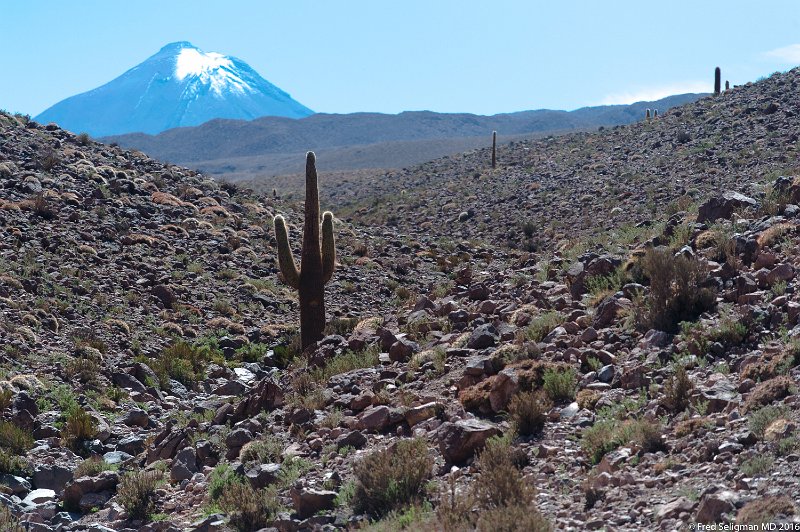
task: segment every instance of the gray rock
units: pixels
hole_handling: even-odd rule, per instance
[[[735,210],[739,210],[743,208],[753,208],[757,206],[757,202],[753,199],[736,192],[728,191],[719,196],[715,197],[709,199],[699,207],[697,218],[698,223],[715,220],[721,218],[729,219]]]
[[[290,492],[294,507],[296,511],[301,518],[307,518],[315,514],[320,511],[333,509],[337,493],[333,491],[311,489],[305,488],[298,489],[293,487]]]
[[[443,423],[437,431],[437,437],[441,453],[448,462],[456,464],[462,463],[474,456],[476,452],[482,449],[489,438],[501,433],[500,429],[491,423],[476,419],[468,419]]]
[[[245,476],[253,487],[257,489],[263,488],[276,482],[278,478],[281,469],[281,465],[276,463],[268,463],[266,464],[261,464],[248,470],[245,474]]]
[[[489,324],[485,324],[479,326],[475,329],[471,333],[466,346],[471,349],[483,349],[495,346],[499,338],[497,331],[493,325]]]

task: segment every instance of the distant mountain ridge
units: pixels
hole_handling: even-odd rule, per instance
[[[291,96],[266,80],[242,60],[213,52],[204,52],[188,42],[175,42],[165,46],[154,55],[103,86],[61,101],[34,118],[41,123],[55,122],[64,128],[76,132],[86,132],[95,137],[135,132],[156,133],[177,127],[198,125],[216,118],[243,119],[248,120],[268,115],[295,118],[305,117],[314,114],[311,110],[291,98]]]
[[[301,170],[296,155],[311,149],[328,154],[319,160],[326,170],[345,170],[359,168],[397,168],[486,144],[493,129],[507,140],[514,137],[593,129],[631,123],[643,119],[647,107],[661,111],[699,99],[702,94],[684,94],[672,96],[653,102],[640,102],[632,104],[581,108],[573,111],[537,110],[486,116],[462,113],[456,114],[421,111],[405,112],[395,115],[375,113],[332,114],[318,113],[298,120],[276,117],[264,117],[250,121],[217,119],[198,126],[172,129],[156,135],[136,134],[109,136],[101,140],[140,150],[153,157],[195,167],[214,174],[237,178],[246,178],[261,174],[293,173]],[[327,167],[325,161],[332,161],[333,165]],[[437,141],[424,146],[425,141]]]

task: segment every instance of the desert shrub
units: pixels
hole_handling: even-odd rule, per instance
[[[97,424],[94,418],[81,407],[75,407],[66,413],[66,421],[61,433],[62,438],[66,445],[79,454],[83,452],[82,447],[83,442],[93,439],[97,433]]]
[[[665,450],[665,445],[662,436],[662,431],[661,426],[657,423],[643,419],[635,419],[623,423],[616,439],[621,446],[628,443],[634,443],[645,452],[656,452]]]
[[[584,389],[578,392],[576,396],[576,401],[579,407],[579,408],[593,410],[596,404],[602,396],[599,392],[594,390]]]
[[[749,502],[740,509],[737,515],[736,523],[746,525],[759,525],[772,522],[779,516],[788,516],[796,514],[796,508],[790,497],[786,495],[774,495],[772,496],[763,496]]]
[[[628,445],[632,443],[642,448],[643,452],[655,452],[665,449],[662,437],[661,427],[656,423],[643,419],[621,419],[602,417],[592,426],[584,430],[581,439],[581,446],[593,464],[598,464],[605,454],[623,445]]]
[[[635,318],[638,326],[644,329],[655,329],[673,333],[677,332],[679,323],[685,321],[693,321],[703,312],[714,308],[716,301],[714,291],[698,286],[707,277],[703,267],[698,261],[680,256],[675,256],[668,249],[649,249],[642,259],[642,269],[650,284],[650,293],[642,310]]]
[[[518,435],[527,436],[540,432],[544,426],[550,406],[550,401],[542,393],[528,392],[523,392],[516,395],[510,402],[508,411],[513,431],[514,430]]]
[[[208,491],[211,501],[217,501],[228,487],[234,484],[242,483],[244,479],[239,475],[226,463],[222,463],[215,467],[209,475]]]
[[[74,471],[74,478],[79,478],[85,476],[95,476],[104,471],[111,471],[119,469],[117,464],[110,464],[102,458],[98,456],[92,456],[82,461]]]
[[[764,381],[780,375],[785,374],[792,368],[796,366],[800,363],[800,344],[795,341],[791,341],[780,353],[764,353],[758,360],[747,365],[741,372],[741,379],[750,378],[757,382]]]
[[[332,376],[363,368],[374,367],[379,364],[379,346],[375,345],[360,351],[347,351],[328,360],[326,364],[320,368],[315,369],[312,374],[313,380],[317,382],[325,382]]]
[[[86,146],[90,143],[91,139],[88,133],[84,132],[81,132],[76,138],[77,143],[82,146]]]
[[[131,472],[123,477],[117,489],[117,501],[126,511],[131,519],[148,519],[154,510],[155,502],[156,490],[163,477],[163,472],[155,470]]]
[[[269,348],[268,344],[258,343],[250,343],[241,347],[235,351],[236,360],[249,363],[261,361],[266,355]]]
[[[739,471],[747,477],[752,477],[765,476],[772,468],[774,461],[773,455],[765,454],[757,455],[743,461],[739,467]]]
[[[706,417],[702,417],[698,418],[692,418],[678,422],[675,427],[674,432],[675,436],[679,438],[695,434],[699,431],[707,429],[713,423]]]
[[[268,435],[262,439],[253,441],[246,444],[242,448],[240,454],[240,460],[243,462],[255,462],[260,464],[281,462],[284,449],[283,443],[279,440]]]
[[[7,532],[25,532],[25,529],[20,525],[18,520],[7,506],[4,504],[0,506],[0,530]]]
[[[230,526],[241,532],[248,532],[266,527],[275,517],[282,508],[275,489],[271,488],[257,490],[251,487],[249,483],[241,483],[237,482],[227,485],[218,500],[219,507],[228,515]]]
[[[11,453],[17,455],[24,455],[27,450],[33,446],[34,441],[32,435],[27,431],[14,423],[6,421],[0,421],[0,449],[6,450]]]
[[[760,438],[763,437],[768,426],[775,420],[785,417],[789,412],[787,408],[782,406],[775,406],[769,405],[758,409],[749,414],[748,419],[749,428],[754,434]]]
[[[13,453],[0,449],[0,474],[10,474],[20,476],[27,476],[32,475],[33,471],[31,466],[26,459]]]
[[[466,493],[456,494],[455,484],[451,484],[449,492],[442,497],[442,502],[437,510],[437,518],[440,526],[435,528],[447,531],[476,530],[506,531],[510,532],[519,530],[546,531],[552,530],[552,525],[538,510],[534,502],[535,492],[531,484],[523,479],[517,454],[507,438],[494,437],[488,440],[477,461],[480,474]]]
[[[182,341],[178,341],[164,349],[154,361],[148,363],[158,377],[161,388],[166,390],[170,389],[169,379],[175,379],[187,387],[194,388],[199,380],[204,378],[207,365],[211,357],[211,347],[194,345]]]
[[[97,382],[99,374],[100,366],[95,360],[84,358],[74,358],[68,362],[65,368],[66,375],[71,379],[76,379],[85,384],[93,384]]]
[[[746,411],[751,411],[761,406],[768,405],[773,402],[784,398],[790,395],[796,391],[796,387],[794,382],[790,376],[780,376],[763,382],[759,384],[751,391],[749,396],[744,405]]]
[[[13,395],[13,391],[6,389],[0,389],[0,416],[7,409],[12,405]]]
[[[55,150],[49,149],[43,153],[39,158],[38,162],[41,169],[48,172],[52,170],[55,166],[61,162],[60,156],[58,154]]]
[[[477,530],[491,530],[495,532],[516,532],[522,530],[540,532],[552,531],[553,527],[549,520],[541,514],[533,503],[517,503],[504,506],[488,508],[480,513],[476,523]]]
[[[599,463],[603,456],[617,447],[614,437],[615,435],[615,422],[612,420],[600,420],[583,431],[581,439],[581,447],[588,456],[593,464]]]
[[[556,311],[547,311],[532,319],[531,323],[525,328],[525,338],[530,341],[539,342],[555,328],[563,322],[563,315]]]
[[[553,368],[545,370],[543,377],[543,388],[546,394],[554,401],[574,399],[577,385],[577,378],[575,368],[568,367],[566,368]]]
[[[353,502],[355,511],[379,517],[391,511],[411,503],[419,497],[425,482],[430,476],[433,463],[427,452],[427,445],[424,439],[401,440],[394,448],[379,450],[368,455],[355,464],[354,471],[357,483]]]
[[[492,437],[488,440],[485,447],[478,457],[478,464],[481,476],[475,481],[474,490],[475,499],[482,507],[487,508],[525,503],[532,499],[532,486],[523,480],[522,476],[515,462],[515,458],[509,440],[505,438]]]
[[[660,403],[670,411],[676,413],[684,411],[689,405],[690,396],[693,389],[693,386],[686,370],[683,366],[678,366],[673,374],[665,384],[664,389],[664,394]]]

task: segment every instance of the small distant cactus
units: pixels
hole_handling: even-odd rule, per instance
[[[333,214],[327,210],[322,216],[322,238],[320,247],[320,226],[318,182],[314,152],[308,152],[306,163],[306,193],[304,231],[301,252],[301,265],[298,271],[288,240],[288,233],[284,218],[279,215],[274,218],[275,231],[278,248],[278,259],[280,270],[286,283],[299,292],[301,331],[301,345],[303,350],[322,338],[326,322],[324,298],[324,285],[331,279],[335,266],[335,247],[333,231]]]
[[[651,117],[651,111],[648,107],[646,110],[646,115],[645,117],[648,121]]]
[[[725,85],[725,89],[726,91],[730,90],[730,84],[728,80],[726,80]]]
[[[491,165],[493,169],[496,168],[496,140],[497,132],[493,130],[492,137],[492,148],[491,161]]]
[[[714,93],[715,95],[719,95],[721,91],[721,71],[720,67],[716,67],[715,70]]]
[[[653,118],[657,118],[658,116],[658,109],[654,109],[653,116]]]

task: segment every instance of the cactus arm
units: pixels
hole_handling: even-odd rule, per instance
[[[279,267],[286,283],[294,289],[299,289],[300,283],[300,275],[295,262],[288,240],[288,233],[284,218],[279,215],[274,218],[275,233],[277,242]]]
[[[333,232],[333,216],[330,211],[326,211],[323,215],[322,220],[322,254],[323,276],[323,283],[327,283],[332,277],[335,267],[336,254],[335,249],[335,244]]]

